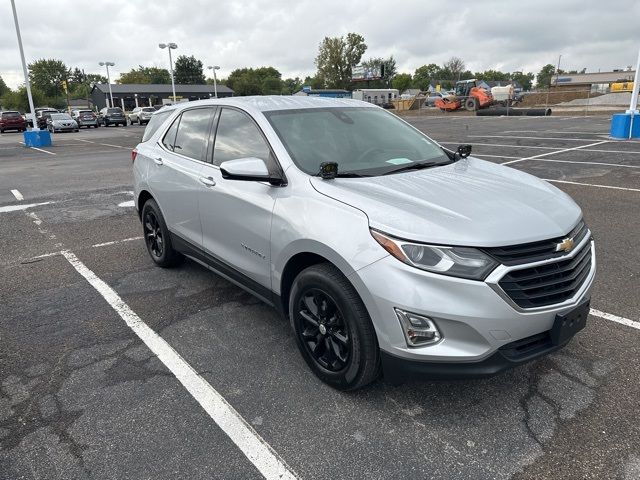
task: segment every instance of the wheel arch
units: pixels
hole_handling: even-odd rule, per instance
[[[143,207],[146,202],[151,199],[154,199],[153,195],[147,190],[143,188],[138,195],[137,201],[137,205],[138,215],[141,219],[142,211]]]

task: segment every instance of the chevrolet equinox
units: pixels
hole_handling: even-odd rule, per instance
[[[306,363],[319,378],[337,389],[352,390],[368,384],[381,374],[393,382],[422,378],[454,378],[491,375],[561,348],[585,325],[596,268],[594,242],[580,209],[569,196],[547,182],[520,171],[471,157],[468,144],[451,152],[396,116],[370,104],[354,100],[265,96],[205,100],[170,106],[153,114],[140,144],[132,151],[136,202],[150,259],[163,268],[177,265],[185,256],[203,265],[278,309],[291,323],[296,342]]]

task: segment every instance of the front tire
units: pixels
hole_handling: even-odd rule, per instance
[[[375,331],[365,306],[354,288],[344,275],[333,265],[326,263],[312,266],[302,271],[294,280],[289,301],[289,310],[298,346],[303,357],[311,369],[322,381],[339,390],[356,390],[374,381],[379,375],[380,356]]]
[[[148,252],[154,262],[159,266],[165,268],[172,267],[179,264],[183,258],[181,254],[173,249],[169,232],[159,207],[154,199],[150,199],[144,205],[142,211],[142,220],[144,237]]]

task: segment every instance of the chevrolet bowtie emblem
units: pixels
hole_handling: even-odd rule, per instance
[[[574,247],[574,239],[572,238],[566,238],[562,240],[562,242],[557,244],[556,247],[556,252],[564,251],[565,252],[570,252]]]

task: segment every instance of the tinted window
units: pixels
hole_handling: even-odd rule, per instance
[[[159,128],[164,122],[167,118],[171,112],[167,111],[168,112],[163,112],[154,114],[147,125],[143,135],[142,142],[146,142]]]
[[[147,112],[155,112],[156,110],[152,107],[145,107],[141,109],[142,111]]]
[[[107,113],[110,114],[118,113],[122,113],[122,112],[121,108],[108,108]]]
[[[218,165],[225,161],[241,158],[253,157],[260,158],[268,163],[270,156],[270,150],[259,129],[247,114],[235,110],[223,108],[216,133],[213,164]]]
[[[2,113],[2,118],[9,119],[21,118],[21,115],[17,112],[4,112],[6,113]]]
[[[172,124],[165,134],[162,140],[163,145],[169,150],[172,151],[174,150],[174,146],[176,134],[178,129],[178,127],[180,120],[180,116],[178,116],[173,122]]]
[[[194,159],[201,160],[203,155],[203,150],[206,144],[206,141],[209,135],[211,114],[214,110],[211,108],[202,108],[198,109],[188,110],[182,113],[174,145],[174,151],[181,154]]]

